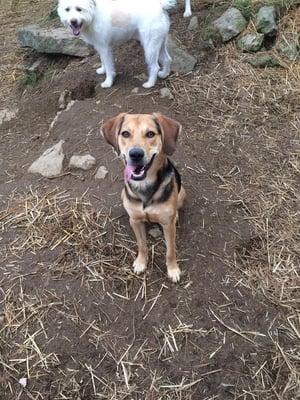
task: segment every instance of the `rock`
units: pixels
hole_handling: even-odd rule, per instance
[[[259,33],[262,33],[267,35],[272,36],[276,35],[277,29],[278,29],[276,21],[276,11],[274,6],[265,6],[260,8],[257,14],[256,19],[256,28]]]
[[[134,78],[139,80],[141,81],[145,81],[149,78],[148,77],[145,73],[141,73],[141,74],[134,76]]]
[[[261,68],[270,67],[279,67],[281,66],[278,60],[274,57],[268,54],[265,54],[261,55],[257,55],[256,57],[249,59],[246,60],[248,63],[255,67]]]
[[[171,70],[174,72],[185,73],[191,72],[194,68],[197,62],[197,59],[178,46],[178,45],[169,34],[168,39],[168,47],[170,54],[172,58]]]
[[[73,155],[70,160],[69,165],[70,168],[76,168],[80,169],[87,170],[91,169],[95,164],[96,163],[96,159],[92,156],[89,154],[88,154],[80,156],[81,155]]]
[[[58,175],[62,172],[64,156],[63,149],[63,145],[64,141],[62,140],[56,144],[48,149],[36,160],[32,164],[29,168],[27,172],[34,173],[38,173],[45,177],[52,177]]]
[[[33,64],[26,68],[26,71],[29,72],[39,72],[42,64],[43,62],[44,61],[40,58],[41,59],[36,60]]]
[[[148,233],[149,233],[149,235],[155,239],[157,239],[162,236],[162,233],[160,229],[158,228],[151,228]]]
[[[0,110],[0,125],[5,122],[9,122],[11,120],[15,118],[18,112],[18,110],[17,108],[13,109],[9,109],[8,108]]]
[[[97,171],[95,177],[95,179],[105,179],[106,175],[107,177],[108,172],[105,166],[100,166]]]
[[[61,110],[62,110],[66,109],[68,105],[71,101],[71,92],[68,90],[64,90],[60,95],[58,102],[59,108]]]
[[[139,89],[140,88],[136,87],[132,89],[131,93],[135,94],[139,93]]]
[[[279,43],[278,48],[281,53],[291,61],[296,61],[299,55],[299,44],[298,37],[296,37],[292,39],[286,39],[284,36],[281,41]]]
[[[76,102],[75,100],[71,100],[67,105],[66,109],[59,111],[58,111],[56,115],[52,121],[50,125],[48,130],[48,134],[50,134],[54,128],[58,121],[61,114],[69,111],[73,106]]]
[[[240,11],[237,8],[231,7],[223,14],[218,19],[213,22],[213,25],[217,30],[221,36],[223,42],[229,41],[231,39],[236,36],[244,30],[247,26],[247,22]]]
[[[264,34],[256,33],[258,34],[247,34],[243,36],[237,40],[237,48],[242,51],[245,52],[257,52],[262,46],[264,38]]]
[[[190,20],[189,24],[187,29],[190,31],[194,31],[198,30],[199,26],[199,21],[197,16],[193,16]]]
[[[160,97],[163,98],[167,98],[171,100],[175,98],[174,97],[172,93],[168,88],[165,87],[160,89]]]
[[[51,53],[64,54],[73,56],[84,57],[91,55],[93,52],[92,48],[80,39],[77,38],[64,28],[44,28],[37,25],[29,25],[19,30],[17,34],[17,39],[21,47],[30,47],[41,53]]]

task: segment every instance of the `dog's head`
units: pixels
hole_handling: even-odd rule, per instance
[[[79,36],[82,30],[91,23],[94,15],[94,11],[96,6],[95,0],[59,0],[57,12],[62,22],[66,27],[71,27],[72,31],[75,36]]]
[[[107,142],[113,146],[117,153],[121,155],[126,165],[125,172],[125,180],[131,179],[138,181],[144,180],[155,159],[162,155],[172,155],[175,150],[178,135],[181,129],[181,125],[176,121],[159,113],[150,114],[130,114],[122,113],[104,123],[102,127],[102,133]]]

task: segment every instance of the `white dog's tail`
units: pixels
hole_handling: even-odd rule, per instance
[[[176,0],[160,0],[161,5],[164,10],[167,10],[176,6]]]

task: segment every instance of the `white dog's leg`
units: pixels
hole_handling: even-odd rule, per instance
[[[170,73],[170,67],[172,59],[171,58],[168,52],[166,40],[165,40],[162,45],[160,52],[159,59],[160,64],[161,62],[162,68],[158,73],[158,76],[162,79],[166,78]]]
[[[102,64],[101,67],[100,66],[97,70],[96,68],[96,72],[99,76],[100,75],[106,74],[104,73],[106,72],[104,64]]]
[[[150,88],[154,86],[156,82],[159,69],[158,59],[159,57],[159,52],[161,47],[161,43],[157,43],[157,38],[153,38],[156,40],[152,40],[144,46],[145,57],[148,68],[148,75],[149,73],[148,81],[143,84],[144,89],[145,88]]]
[[[192,15],[191,8],[191,0],[185,0],[185,10],[183,16],[186,17],[190,17]]]
[[[97,49],[100,55],[103,65],[101,68],[102,69],[103,67],[106,74],[106,78],[104,82],[102,82],[101,87],[104,88],[108,88],[112,86],[116,75],[113,58],[112,49],[110,48],[104,47],[100,47],[102,48]]]

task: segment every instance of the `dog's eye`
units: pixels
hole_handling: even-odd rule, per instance
[[[130,133],[128,131],[124,131],[120,134],[125,138],[129,138],[130,137]]]
[[[70,10],[70,8],[68,7],[64,10],[67,12],[71,11]]]
[[[83,10],[79,7],[76,7],[76,11],[81,12]]]
[[[153,138],[155,135],[156,134],[152,131],[150,131],[146,133],[146,137],[149,138]]]

